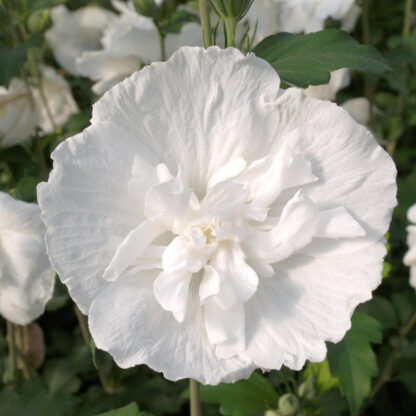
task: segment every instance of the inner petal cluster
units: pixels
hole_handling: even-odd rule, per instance
[[[304,156],[283,145],[276,154],[248,163],[240,156],[221,167],[209,179],[204,197],[198,198],[190,187],[186,170],[180,165],[175,177],[165,164],[153,167],[139,156],[135,157],[128,189],[132,197],[137,198],[139,208],[144,214],[144,220],[124,238],[105,272],[104,279],[111,281],[119,278],[130,266],[141,270],[157,269],[158,273],[153,286],[154,296],[163,309],[170,312],[180,324],[186,317],[191,285],[197,287],[200,305],[204,308],[206,334],[218,358],[229,358],[245,350],[245,313],[244,304],[254,296],[262,278],[276,278],[278,263],[297,253],[301,253],[317,238],[330,238],[335,239],[362,236],[366,233],[342,206],[322,209],[308,197],[306,187],[319,179],[313,174],[311,164]]]

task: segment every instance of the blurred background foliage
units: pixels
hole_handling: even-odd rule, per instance
[[[352,36],[361,42],[376,46],[396,71],[382,77],[354,73],[351,85],[338,94],[337,99],[342,102],[349,98],[365,95],[372,104],[370,128],[395,160],[398,171],[398,204],[388,237],[388,249],[383,275],[383,283],[376,291],[372,300],[360,306],[353,317],[352,328],[338,345],[328,343],[328,358],[323,363],[309,364],[300,373],[285,369],[264,374],[257,372],[249,379],[234,384],[202,387],[203,412],[206,416],[222,414],[233,416],[264,415],[270,416],[321,415],[325,416],[358,415],[412,416],[416,414],[416,291],[409,286],[409,270],[401,263],[406,249],[406,211],[416,200],[416,44],[415,13],[405,16],[406,0],[368,0],[361,3],[363,12]],[[26,327],[15,335],[20,338],[18,382],[11,386],[5,321],[1,320],[0,351],[0,372],[3,376],[0,392],[0,415],[9,416],[104,415],[180,415],[188,413],[187,381],[171,383],[145,366],[124,370],[119,369],[108,354],[95,349],[91,343],[84,319],[76,309],[64,286],[57,280],[54,297],[48,304],[46,312],[29,331]],[[50,153],[62,140],[79,132],[88,125],[91,114],[91,105],[97,98],[91,91],[91,81],[86,78],[75,78],[58,69],[69,82],[80,112],[72,116],[66,124],[45,137],[39,130],[29,142],[0,150],[0,189],[26,201],[36,201],[36,184],[46,179],[51,168]],[[111,1],[54,0],[1,1],[0,34],[1,84],[5,85],[27,57],[27,52],[32,51],[38,61],[59,68],[43,35],[46,27],[34,27],[33,15],[61,3],[74,10],[85,5],[97,5],[111,9]],[[19,48],[13,36],[21,39]],[[331,27],[336,23],[328,21],[326,26]]]

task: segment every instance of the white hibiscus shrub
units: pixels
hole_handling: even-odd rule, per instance
[[[153,414],[183,414],[182,402],[177,397],[183,385],[168,382],[190,379],[191,416],[199,416],[199,381],[202,400],[220,405],[220,412],[231,416],[256,414],[275,415],[344,414],[348,405],[352,415],[373,404],[391,379],[412,389],[410,376],[401,376],[395,359],[406,357],[416,321],[409,298],[400,293],[382,295],[399,284],[388,282],[373,294],[390,272],[409,265],[412,285],[416,268],[414,206],[408,212],[408,254],[398,256],[398,247],[404,246],[404,225],[397,214],[392,232],[388,234],[396,199],[396,168],[392,158],[404,113],[399,112],[410,93],[397,96],[393,110],[382,107],[391,95],[375,92],[382,85],[404,86],[392,75],[389,63],[372,46],[360,44],[350,36],[363,9],[363,24],[369,18],[365,3],[349,0],[202,0],[195,2],[164,0],[118,0],[60,4],[48,1],[1,6],[11,16],[10,37],[0,33],[0,55],[8,59],[0,71],[0,185],[0,302],[0,313],[6,321],[8,352],[4,380],[10,387],[0,389],[0,414],[24,414],[30,406],[32,414],[106,414],[138,416],[143,408]],[[326,409],[327,392],[339,394],[335,411]],[[373,97],[366,78],[363,90],[360,71],[374,74]],[[378,359],[381,348],[387,364],[376,382]],[[60,278],[46,315],[36,324],[54,290],[55,272]],[[127,398],[135,397],[140,385],[138,402],[113,410]],[[377,123],[389,117],[393,132]],[[383,338],[390,340],[379,349],[372,346]]]

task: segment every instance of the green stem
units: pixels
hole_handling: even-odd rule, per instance
[[[10,367],[10,372],[11,380],[12,384],[14,384],[16,380],[17,370],[16,349],[15,338],[15,329],[14,324],[9,321],[7,321],[7,335],[9,355]]]
[[[154,22],[158,31],[160,44],[161,58],[162,61],[166,61],[166,50],[165,39],[166,37],[162,29],[159,24],[155,19]]]
[[[225,17],[224,20],[225,29],[226,33],[226,43],[227,47],[235,47],[235,40],[236,22],[236,18],[234,17]]]
[[[370,20],[369,16],[370,4],[370,0],[362,0],[362,16],[361,20],[362,24],[363,43],[371,45],[371,41]],[[368,123],[370,127],[373,125],[374,117],[374,108],[373,104],[374,100],[374,82],[370,81],[365,77],[364,84],[364,96],[368,99],[369,103],[369,121]]]
[[[201,25],[204,47],[207,48],[212,45],[211,29],[210,20],[210,14],[208,0],[199,0],[199,9]]]
[[[46,97],[44,93],[43,86],[42,78],[37,66],[37,64],[33,49],[34,48],[28,48],[28,59],[32,75],[35,77],[36,81],[39,91],[41,99],[45,107],[47,115],[52,126],[55,131],[57,127],[55,122]]]
[[[199,384],[196,380],[190,379],[190,416],[202,416],[202,414],[200,396]]]
[[[413,0],[406,0],[404,14],[402,38],[404,42],[410,36],[411,20],[412,8],[413,4]],[[397,106],[397,113],[403,121],[403,114],[405,107],[405,97],[403,93],[400,93],[398,97]],[[398,142],[398,138],[387,143],[387,150],[391,157],[393,156]],[[405,61],[401,64],[404,66],[407,66]]]
[[[403,29],[402,35],[403,39],[407,39],[410,35],[411,21],[412,8],[413,4],[413,0],[406,0],[405,7],[405,13]]]
[[[23,327],[19,325],[15,325],[15,330],[17,341],[16,343],[18,347],[17,356],[17,363],[18,368],[22,370],[25,380],[30,380],[30,372],[28,364],[26,358],[23,353],[24,346],[24,342]]]
[[[74,305],[75,312],[79,325],[83,339],[88,348],[90,348],[91,337],[88,329],[86,321],[84,316],[77,306]],[[113,387],[109,385],[109,384],[99,368],[96,369],[100,381],[104,391],[108,394],[113,394],[115,391]]]

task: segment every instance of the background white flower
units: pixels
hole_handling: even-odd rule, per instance
[[[14,77],[10,82],[9,87],[0,86],[0,147],[8,147],[17,144],[26,140],[30,137],[38,121],[38,114],[29,88],[23,80]]]
[[[38,125],[45,133],[49,133],[53,132],[54,128],[52,124],[51,116],[56,126],[63,126],[69,119],[71,115],[79,112],[78,106],[74,100],[69,84],[53,67],[45,66],[41,66],[41,86],[45,100],[41,96],[40,89],[35,87],[32,88],[33,97],[35,102],[36,108],[39,113],[39,118]],[[46,107],[47,105],[50,112],[50,116]]]
[[[345,68],[331,72],[330,83],[321,85],[310,86],[304,90],[305,94],[318,99],[325,100],[335,101],[338,91],[350,85],[351,78],[349,69]],[[349,113],[354,120],[363,125],[366,125],[370,119],[370,104],[367,98],[363,97],[359,97],[355,98],[349,99],[342,103],[342,107]]]
[[[51,17],[54,25],[46,32],[45,36],[51,45],[56,61],[69,73],[76,76],[80,75],[76,65],[76,58],[86,51],[99,49],[101,46],[101,38],[104,30],[113,20],[115,16],[114,13],[102,8],[91,6],[80,8],[75,11],[71,12],[63,5],[57,5],[51,11]]]
[[[7,147],[18,144],[30,138],[36,126],[40,127],[44,133],[51,133],[54,129],[51,118],[51,116],[56,126],[63,126],[69,119],[71,115],[79,111],[77,105],[73,99],[70,87],[67,81],[52,67],[46,66],[41,66],[41,87],[37,83],[37,81],[32,78],[27,82],[14,77],[11,81],[8,90],[0,85],[0,147]],[[40,88],[42,87],[43,97],[41,93]]]
[[[199,48],[181,48],[168,62],[152,64],[114,87],[94,105],[91,127],[63,143],[53,152],[54,167],[48,183],[39,184],[38,197],[47,231],[47,244],[51,260],[81,310],[89,316],[89,326],[97,347],[109,351],[122,368],[145,363],[173,380],[190,377],[209,384],[234,381],[247,376],[254,368],[273,369],[283,365],[299,370],[307,359],[320,362],[326,355],[325,341],[339,341],[350,326],[350,317],[357,304],[371,298],[371,291],[379,285],[384,254],[384,239],[396,201],[395,166],[365,127],[358,125],[343,109],[330,102],[312,99],[297,89],[279,90],[279,77],[269,64],[251,54],[245,56],[237,50],[213,47],[206,50]]]
[[[121,13],[104,32],[102,40],[104,48],[84,53],[76,60],[79,73],[93,80],[97,81],[92,88],[95,93],[100,95],[119,82],[139,69],[142,65],[161,60],[161,51],[159,35],[156,27],[152,19],[138,14],[135,10],[131,2],[127,3],[117,0],[113,0],[113,5]],[[202,46],[201,27],[195,23],[185,23],[179,34],[168,34],[165,39],[166,57],[170,57],[172,53],[182,46]]]
[[[255,0],[247,15],[247,18],[252,28],[257,24],[257,36],[259,40],[276,32],[307,33],[315,32],[324,29],[326,20],[330,18],[341,21],[341,25],[342,29],[349,31],[353,30],[361,11],[354,0]]]
[[[408,211],[407,215],[409,220],[412,224],[407,227],[408,236],[407,241],[409,249],[404,258],[404,263],[410,267],[410,285],[416,289],[416,203]]]
[[[323,100],[335,100],[337,92],[342,89],[348,86],[351,82],[350,71],[346,68],[342,68],[331,73],[330,83],[326,84],[313,86],[310,86],[303,91],[307,94],[312,97]]]
[[[38,205],[13,199],[10,195],[0,192],[0,313],[11,322],[21,325],[26,325],[41,315],[44,311],[45,305],[52,295],[55,279],[55,272],[49,262],[44,241],[45,228],[40,218],[40,211]]]
[[[370,118],[370,104],[369,100],[365,97],[357,97],[355,98],[349,99],[342,103],[342,107],[347,110],[350,115],[354,118],[354,120],[361,124],[365,125],[369,122]]]

